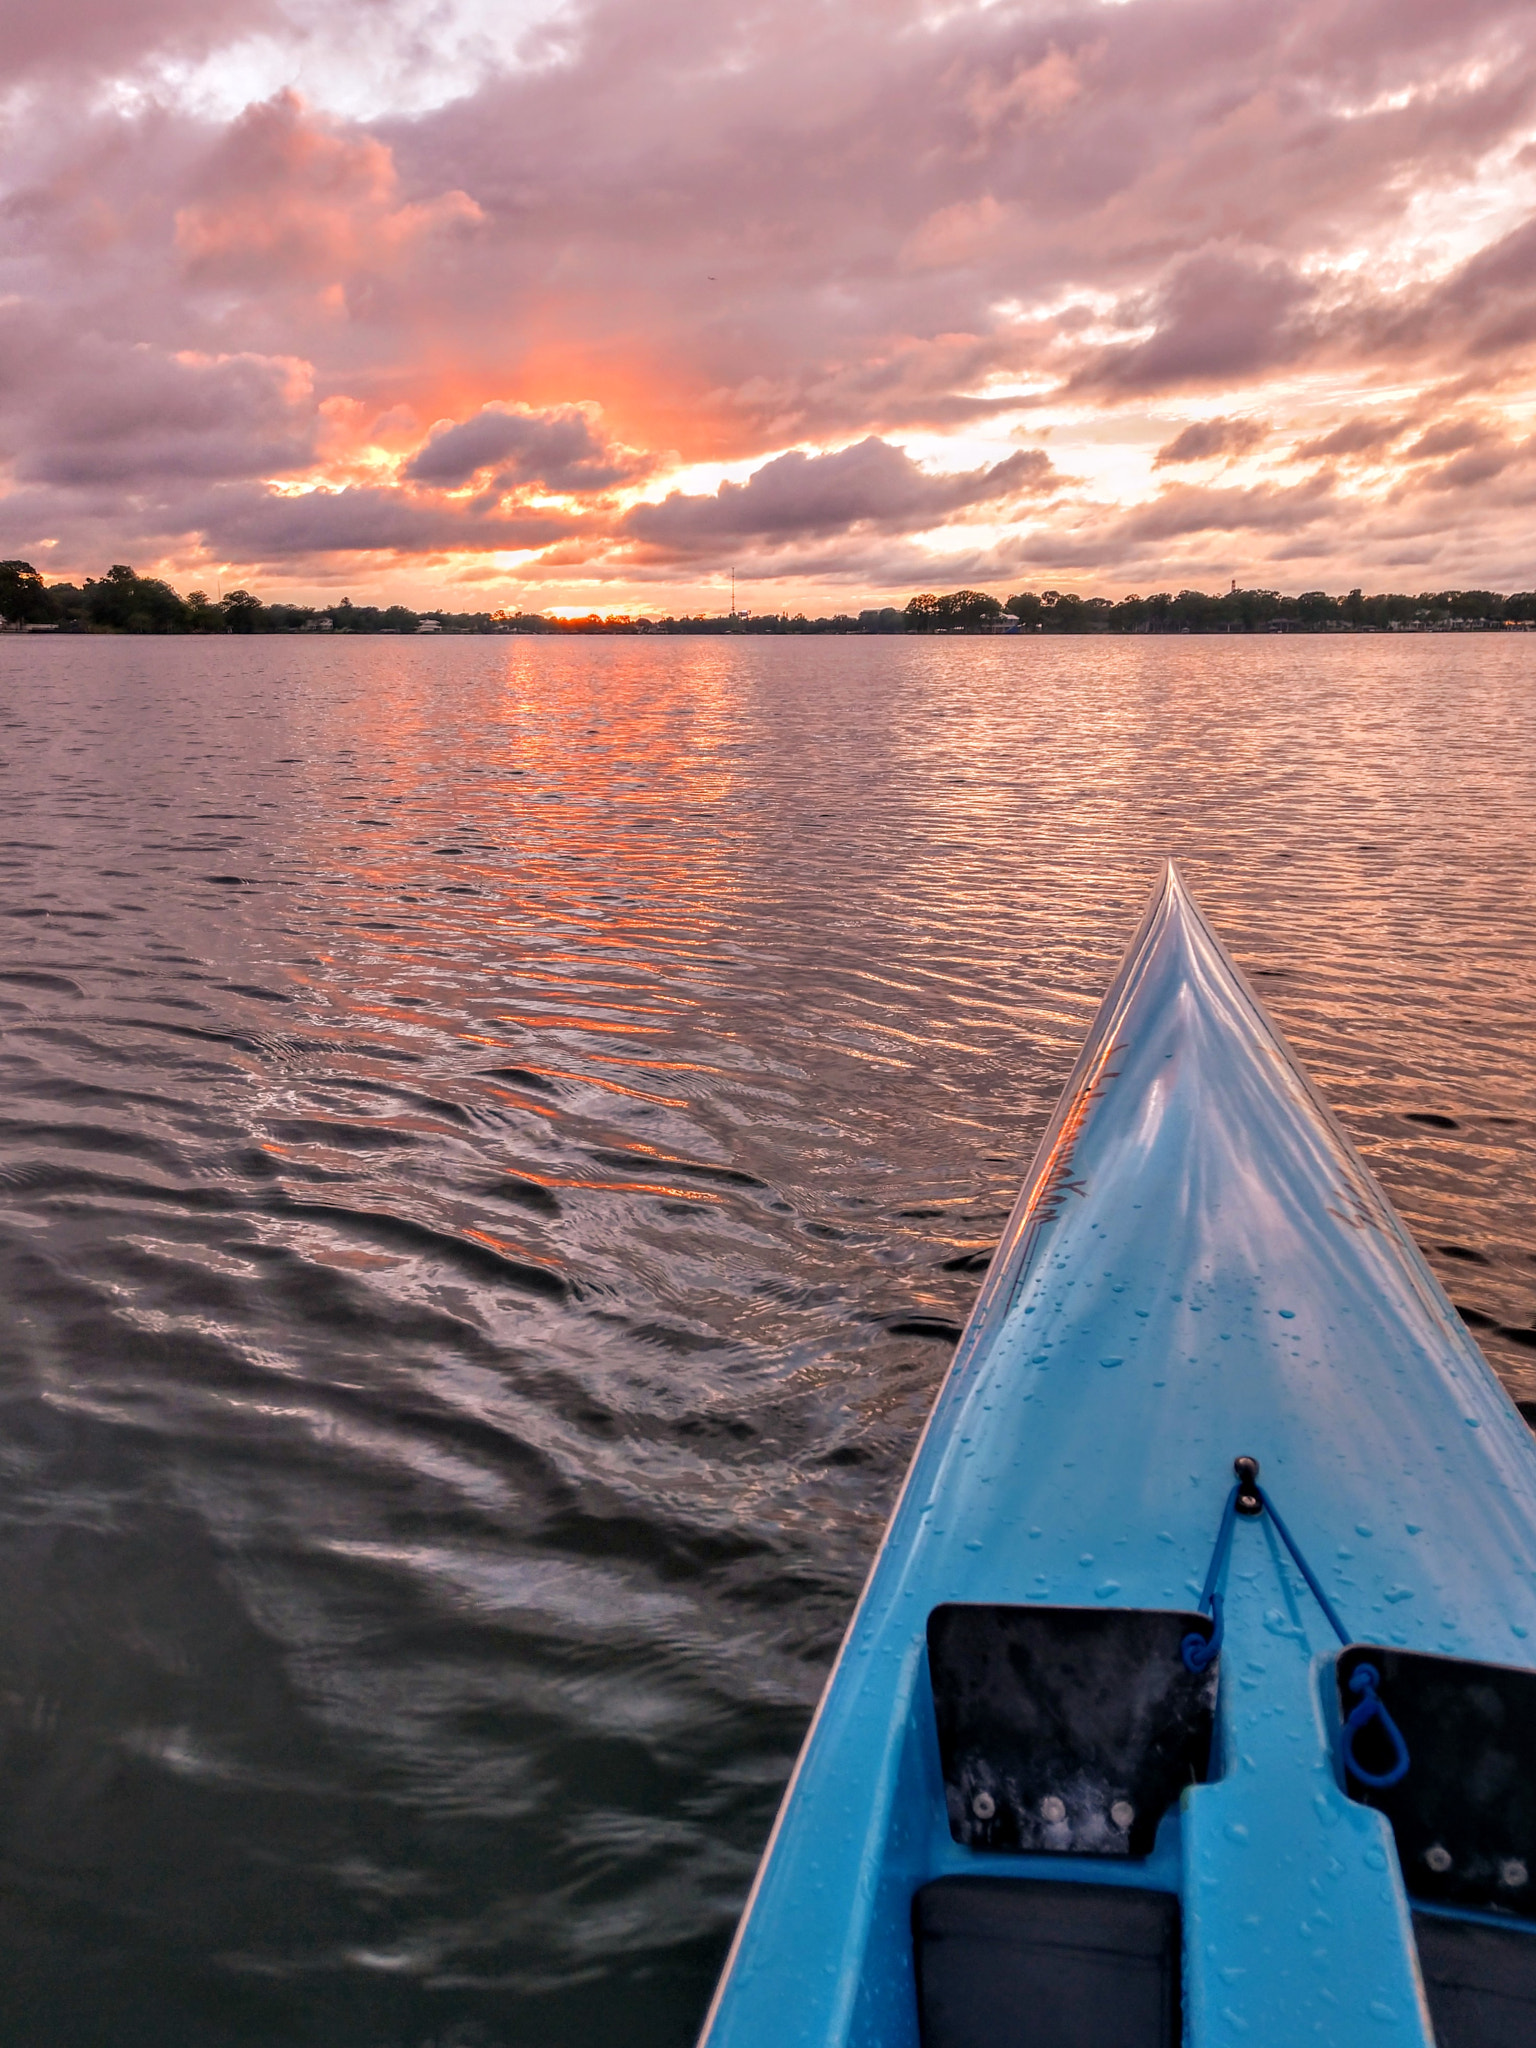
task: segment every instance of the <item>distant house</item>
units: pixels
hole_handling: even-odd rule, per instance
[[[419,618],[417,631],[424,634],[440,633],[443,629],[441,620],[437,617],[424,615]]]

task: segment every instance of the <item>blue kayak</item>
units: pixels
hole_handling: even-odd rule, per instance
[[[790,1782],[703,2033],[711,2048],[1407,2048],[1531,2048],[1536,2042],[1536,1443],[1359,1158],[1170,868],[1107,995],[1039,1151],[930,1417]]]

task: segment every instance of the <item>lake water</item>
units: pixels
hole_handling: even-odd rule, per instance
[[[1351,1130],[1516,1397],[1536,1397],[1536,637],[1260,640],[0,641],[0,1574],[0,2039],[17,2048],[688,2048],[814,1701],[960,1321],[1084,1029],[1168,852]]]

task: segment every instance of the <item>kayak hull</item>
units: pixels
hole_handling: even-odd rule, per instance
[[[925,1639],[930,1614],[947,1604],[1191,1610],[1203,1587],[1236,1455],[1247,1453],[1354,1638],[1526,1668],[1536,1661],[1536,1445],[1364,1165],[1170,869],[1110,989],[1036,1158],[925,1430],[796,1767],[704,2032],[709,2047],[919,2048],[912,1901],[933,1880],[977,1875],[1135,1887],[1176,1896],[1183,1924],[1183,2034],[1187,2042],[1358,2043],[1432,2042],[1407,1898],[1388,1823],[1341,1783],[1331,1672],[1338,1642],[1267,1519],[1235,1528],[1226,1587],[1223,1676],[1211,1773],[1163,1817],[1149,1855],[979,1853],[952,1837]]]

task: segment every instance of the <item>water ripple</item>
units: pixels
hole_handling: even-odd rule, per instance
[[[0,981],[0,1279],[5,1301],[0,1710],[6,1956],[0,2030],[14,2044],[360,2048],[690,2042],[799,1737],[925,1411],[1040,1129],[1163,853],[1172,853],[1388,1187],[1513,1393],[1536,1404],[1533,643],[1513,638],[1278,642],[753,642],[0,643],[5,952]]]

